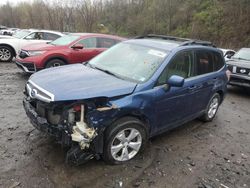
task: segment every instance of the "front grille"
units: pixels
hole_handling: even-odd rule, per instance
[[[19,57],[23,59],[29,56],[27,51],[21,50],[19,54]]]
[[[35,69],[35,65],[32,63],[23,63],[21,64],[25,67],[30,71],[37,71]]]
[[[54,95],[43,89],[33,83],[30,82],[32,81],[28,81],[28,83],[26,85],[27,92],[30,97],[32,98],[36,98],[40,100],[45,102],[49,102],[54,100]]]

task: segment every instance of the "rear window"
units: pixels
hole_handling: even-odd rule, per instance
[[[220,54],[216,52],[207,51],[203,50],[199,50],[197,51],[196,52],[196,60],[195,65],[196,63],[196,75],[200,75],[210,73],[216,71],[217,71],[223,67],[224,66],[224,62],[222,58],[221,54]]]

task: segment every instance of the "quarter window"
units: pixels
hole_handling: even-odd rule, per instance
[[[164,70],[160,76],[158,80],[158,84],[156,85],[161,85],[166,84],[167,80],[173,75],[182,76],[180,77],[187,78],[193,76],[193,52],[191,51],[183,51],[185,52],[181,52],[174,57],[167,66]]]

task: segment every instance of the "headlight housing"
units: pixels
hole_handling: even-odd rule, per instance
[[[38,56],[43,54],[47,51],[28,51],[29,56]]]

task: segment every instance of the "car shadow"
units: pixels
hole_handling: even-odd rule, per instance
[[[250,98],[250,88],[245,88],[236,86],[232,86],[228,85],[227,88],[228,88],[228,92],[231,94],[247,98]]]

